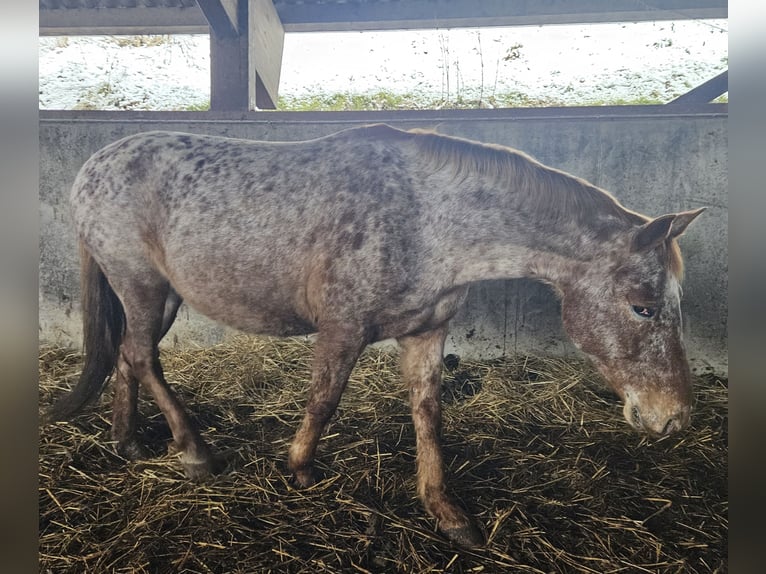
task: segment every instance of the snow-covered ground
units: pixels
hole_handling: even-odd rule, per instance
[[[728,20],[689,21],[446,30],[286,34],[279,94],[294,98],[320,94],[345,93],[363,94],[384,91],[396,94],[415,94],[420,101],[490,100],[511,94],[516,101],[536,101],[570,105],[612,103],[641,100],[668,101],[728,68]],[[41,109],[125,109],[170,110],[201,106],[209,101],[209,40],[207,36],[135,37],[98,37],[41,38],[39,63],[40,85],[39,104]]]

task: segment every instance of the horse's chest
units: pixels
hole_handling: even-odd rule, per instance
[[[453,317],[465,299],[469,287],[462,286],[450,290],[432,299],[422,303],[418,306],[409,306],[398,309],[394,308],[387,309],[380,318],[378,339],[396,338],[414,332],[431,330],[442,325]]]

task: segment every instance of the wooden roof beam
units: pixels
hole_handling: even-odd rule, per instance
[[[285,31],[272,0],[249,0],[250,5],[248,15],[249,52],[248,56],[251,67],[255,72],[255,84],[250,95],[251,109],[255,109],[252,104],[261,109],[275,109],[277,106],[279,82],[281,73]]]
[[[211,33],[221,38],[230,37],[236,37],[239,33],[238,0],[198,0],[198,4],[209,24],[211,29]]]
[[[272,0],[234,0],[226,3],[213,0],[204,3],[218,6],[207,6],[202,10],[213,15],[210,23],[211,49],[211,111],[248,111],[256,109],[276,109],[284,39],[284,30]],[[229,9],[224,12],[225,4],[230,4]]]
[[[727,70],[697,87],[669,102],[668,105],[688,104],[697,103],[708,103],[727,92],[728,92],[728,70]]]
[[[637,0],[548,0],[543,2],[500,0],[410,0],[398,2],[288,3],[275,1],[286,32],[381,30],[392,29],[416,29],[598,23],[721,18],[728,18],[727,0],[667,0],[646,2]]]
[[[344,2],[300,3],[275,0],[274,4],[285,32],[339,31],[507,26],[702,19],[728,17],[727,0],[589,0],[548,0],[544,2],[501,0],[419,0],[372,2]],[[139,5],[133,8],[40,9],[40,35],[160,34],[208,33],[208,20],[198,7],[148,7]],[[226,11],[226,0],[216,0],[213,4],[221,4]]]
[[[165,34],[197,34],[208,33],[209,24],[199,7],[195,5],[191,7],[145,7],[139,6],[132,8],[89,8],[39,9],[39,35],[44,36],[130,35]]]

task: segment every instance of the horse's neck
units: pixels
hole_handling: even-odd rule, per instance
[[[452,260],[456,285],[482,280],[531,277],[556,285],[568,281],[584,263],[600,259],[607,250],[606,239],[597,239],[594,230],[575,220],[553,222],[543,217],[538,218],[508,209],[504,213],[496,207],[489,207],[482,212],[466,219],[466,226],[452,226],[450,234],[441,236],[441,243],[449,253],[447,259]]]
[[[535,278],[556,285],[560,284],[573,274],[574,270],[582,261],[576,257],[547,249],[538,249],[520,244],[497,244],[479,249],[475,248],[466,249],[455,261],[455,284],[464,284],[484,280],[494,279]]]

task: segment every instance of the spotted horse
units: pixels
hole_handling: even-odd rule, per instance
[[[169,330],[182,301],[212,319],[249,333],[291,336],[316,333],[312,374],[304,417],[289,448],[288,467],[299,487],[315,483],[313,463],[321,432],[334,413],[355,362],[368,344],[393,337],[401,347],[401,372],[408,389],[416,438],[418,495],[444,535],[459,545],[482,545],[482,531],[447,491],[441,445],[440,387],[443,349],[448,327],[472,283],[483,280],[528,277],[550,284],[560,297],[564,329],[577,347],[586,353],[624,404],[624,416],[632,427],[660,437],[682,430],[689,423],[692,400],[691,377],[683,345],[680,303],[683,267],[677,239],[703,209],[650,218],[623,207],[612,195],[586,181],[544,165],[517,150],[417,129],[406,131],[380,124],[352,128],[310,141],[270,142],[156,131],[129,136],[98,151],[80,169],[70,195],[81,251],[85,362],[78,384],[51,407],[50,418],[66,420],[99,395],[115,370],[112,433],[119,452],[131,460],[146,453],[135,434],[139,383],[153,396],[167,420],[187,475],[198,479],[216,470],[216,458],[163,376],[157,345]]]

